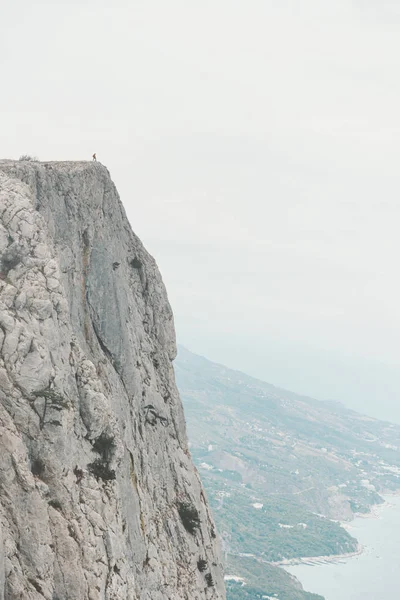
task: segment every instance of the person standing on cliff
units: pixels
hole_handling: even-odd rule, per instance
[[[96,153],[94,153],[92,157],[93,159],[93,161],[97,161]]]

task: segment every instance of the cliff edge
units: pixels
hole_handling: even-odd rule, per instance
[[[99,163],[51,163],[0,161],[0,600],[221,600],[225,597],[219,542],[203,490],[188,449],[185,422],[172,364],[176,352],[173,316],[157,266],[133,233],[107,169]]]

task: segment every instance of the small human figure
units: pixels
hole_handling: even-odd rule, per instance
[[[97,161],[96,153],[94,153],[92,157],[93,159],[93,161]]]

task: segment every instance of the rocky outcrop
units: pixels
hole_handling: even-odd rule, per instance
[[[175,384],[172,362],[176,354],[173,317],[157,267],[132,231],[107,169],[98,163],[46,163],[2,161],[0,169],[0,600],[172,600],[221,599],[225,598],[218,539],[203,490],[188,449],[184,416]]]

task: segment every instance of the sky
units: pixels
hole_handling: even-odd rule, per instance
[[[109,169],[121,195],[132,226],[159,264],[174,312],[178,341],[193,351],[286,388],[322,399],[336,399],[366,413],[400,422],[400,327],[398,262],[400,254],[400,3],[390,0],[201,0],[87,0],[51,1],[3,0],[0,27],[0,68],[2,88],[0,99],[0,157],[15,158],[27,153],[45,160],[90,160],[93,151]]]

